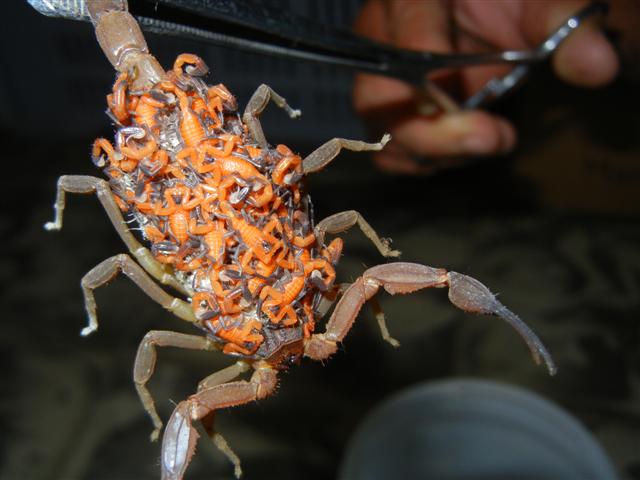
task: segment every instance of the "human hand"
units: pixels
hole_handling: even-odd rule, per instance
[[[368,0],[360,13],[355,26],[357,32],[370,38],[402,48],[443,53],[472,53],[486,51],[529,49],[538,45],[556,28],[572,15],[587,4],[587,0],[546,0],[542,1],[508,0],[479,1],[475,0],[426,0],[422,1],[400,0]],[[376,131],[391,132],[393,140],[384,150],[375,154],[375,162],[380,168],[397,173],[429,173],[435,168],[450,166],[462,157],[491,155],[510,151],[516,144],[516,132],[512,124],[505,119],[481,110],[447,111],[434,115],[425,115],[419,112],[420,95],[415,88],[399,80],[368,74],[358,74],[354,85],[354,102],[356,109]],[[566,82],[583,87],[598,87],[610,82],[617,74],[619,66],[616,53],[594,20],[590,20],[573,32],[554,54],[551,61],[555,73]],[[479,90],[490,78],[504,76],[512,67],[502,65],[488,65],[433,73],[429,78],[438,85],[465,98]],[[421,156],[428,157],[432,164],[428,166],[416,159]]]

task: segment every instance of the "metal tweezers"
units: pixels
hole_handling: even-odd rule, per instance
[[[195,40],[255,52],[323,63],[398,78],[429,92],[427,74],[436,70],[491,64],[511,64],[516,66],[511,72],[501,78],[494,78],[464,102],[462,108],[476,108],[501,97],[523,81],[533,65],[549,58],[560,44],[589,17],[608,12],[607,2],[593,1],[570,17],[535,49],[474,54],[443,54],[400,49],[367,39],[351,32],[319,24],[307,18],[274,8],[258,0],[141,0],[129,2],[129,9],[145,31]],[[79,20],[90,21],[85,2],[81,0],[27,0],[33,7],[44,15]],[[117,0],[122,9],[127,9],[127,0]]]

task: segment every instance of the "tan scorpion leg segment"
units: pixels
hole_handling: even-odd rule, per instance
[[[88,326],[81,331],[81,335],[87,336],[98,328],[96,305],[93,291],[111,281],[120,271],[128,277],[151,298],[163,307],[180,318],[193,323],[197,321],[190,304],[165,292],[145,271],[126,254],[119,254],[103,261],[87,273],[81,280],[81,285],[83,290],[88,318]]]
[[[197,389],[198,392],[209,389],[215,386],[229,382],[233,380],[243,373],[250,369],[250,365],[243,361],[239,361],[234,364],[219,371],[215,372],[199,382]]]
[[[347,291],[351,284],[347,283],[342,283],[334,286],[330,291],[324,293],[320,302],[317,308],[318,318],[323,318],[335,303],[337,298],[345,292]],[[369,300],[374,316],[378,324],[382,338],[394,347],[400,347],[400,342],[390,335],[386,322],[385,316],[380,305],[374,296]]]
[[[234,474],[238,479],[242,474],[241,463],[239,458],[231,448],[224,437],[214,429],[214,423],[215,411],[202,418],[201,422],[209,437],[217,448],[221,451],[234,466]],[[198,391],[209,389],[217,385],[227,383],[233,380],[241,374],[249,370],[250,366],[245,361],[238,361],[236,364],[214,373],[200,382],[198,386]]]
[[[357,224],[366,237],[369,238],[379,251],[385,257],[396,257],[400,255],[400,251],[391,249],[389,240],[380,238],[368,222],[366,222],[360,213],[354,210],[340,212],[332,215],[324,219],[317,224],[314,231],[318,244],[322,245],[324,242],[324,237],[326,233],[333,234],[344,232]]]
[[[152,419],[154,426],[154,430],[151,435],[151,440],[156,441],[163,425],[157,413],[153,399],[146,385],[155,371],[157,356],[156,347],[173,347],[186,349],[210,351],[219,349],[215,343],[205,337],[168,331],[149,331],[139,345],[134,364],[133,376],[137,392],[144,407]]]
[[[296,118],[301,115],[301,111],[290,107],[284,98],[278,94],[267,85],[262,83],[256,90],[248,102],[243,115],[243,121],[247,126],[254,139],[264,148],[268,145],[261,125],[257,117],[263,112],[270,100],[274,102],[279,107],[285,110],[290,118]]]
[[[63,214],[65,206],[65,193],[91,194],[95,193],[117,232],[131,253],[148,273],[162,284],[170,286],[188,297],[192,294],[181,283],[177,281],[170,266],[162,264],[156,260],[148,249],[142,246],[129,230],[120,210],[115,201],[109,185],[106,181],[96,177],[76,175],[64,175],[58,179],[56,201],[54,205],[55,215],[54,221],[45,223],[44,227],[48,230],[61,230],[63,223]]]
[[[385,134],[379,142],[369,143],[357,140],[353,140],[341,138],[334,138],[319,147],[305,158],[302,163],[303,171],[306,174],[317,172],[322,169],[332,161],[339,153],[342,148],[353,151],[381,151],[391,138],[390,134]]]
[[[376,294],[381,287],[391,294],[407,294],[424,288],[441,287],[449,287],[449,299],[457,307],[468,312],[499,316],[513,326],[526,342],[536,363],[545,363],[550,374],[555,374],[556,368],[551,356],[537,336],[520,318],[500,303],[487,287],[477,280],[459,273],[412,263],[397,262],[371,268],[364,272],[363,276],[356,280],[341,298],[327,324],[325,333],[313,335],[305,345],[305,355],[315,359],[325,359],[336,351],[338,342],[342,341],[351,327],[364,303]]]
[[[214,416],[212,412],[211,416],[206,417],[211,420],[205,424],[205,429],[217,449],[221,451],[234,466],[234,476],[239,479],[242,475],[242,471],[240,458],[237,455],[231,448],[224,437],[220,433],[213,431],[213,420]]]
[[[236,381],[222,384],[201,390],[184,401],[178,404],[166,426],[163,440],[161,460],[163,480],[181,480],[195,451],[198,434],[191,422],[195,420],[202,420],[210,415],[218,409],[236,406],[264,398],[273,392],[277,384],[277,372],[265,363],[260,363],[253,366],[256,370],[249,381]],[[241,472],[238,465],[235,472],[237,478]]]
[[[400,346],[400,342],[396,339],[390,335],[386,322],[385,314],[376,298],[372,297],[368,300],[379,327],[383,340],[390,344],[392,346],[396,348]]]

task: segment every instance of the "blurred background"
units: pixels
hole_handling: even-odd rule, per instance
[[[243,461],[246,479],[334,479],[351,435],[370,410],[392,394],[419,382],[466,377],[495,380],[533,390],[575,414],[604,446],[622,479],[640,479],[640,125],[638,84],[622,78],[606,89],[587,91],[562,85],[544,66],[537,70],[523,88],[493,107],[515,123],[520,134],[520,146],[510,156],[486,159],[428,177],[392,176],[376,171],[365,154],[346,153],[309,182],[317,218],[346,209],[358,209],[382,236],[392,237],[403,259],[458,271],[479,278],[538,333],[554,356],[560,372],[553,379],[532,363],[525,345],[513,330],[496,318],[466,315],[448,303],[444,290],[426,291],[403,297],[380,296],[392,335],[402,343],[398,350],[383,342],[369,309],[365,309],[337,355],[324,365],[308,361],[281,376],[279,391],[271,398],[216,415],[217,426]],[[98,174],[88,156],[94,138],[113,135],[113,127],[104,112],[114,73],[97,46],[91,25],[42,17],[21,0],[6,6],[0,31],[0,134],[2,138],[0,295],[3,311],[0,356],[4,372],[0,390],[0,479],[158,479],[160,445],[147,441],[152,427],[136,396],[131,373],[137,344],[150,328],[193,332],[156,305],[124,277],[98,291],[100,330],[87,339],[78,335],[86,321],[79,281],[88,269],[124,249],[95,197],[69,196],[63,231],[48,233],[41,226],[51,218],[57,177],[62,174]],[[284,143],[304,155],[331,137],[367,138],[367,132],[351,108],[351,73],[322,66],[248,54],[148,34],[150,49],[165,66],[183,51],[197,53],[210,65],[209,83],[224,82],[243,106],[259,83],[268,83],[304,114],[295,122],[271,106],[262,118],[270,143]],[[198,380],[232,362],[224,355],[166,349],[160,352],[158,369],[150,384],[162,418],[167,418],[176,403],[194,391]],[[321,21],[348,28],[362,3],[356,0],[281,1],[271,3]],[[337,273],[342,281],[354,280],[365,268],[385,261],[358,231],[345,235],[346,251]],[[203,439],[186,478],[233,478],[231,465]]]

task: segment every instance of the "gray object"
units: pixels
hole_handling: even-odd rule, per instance
[[[521,389],[493,382],[473,380],[451,380],[419,385],[393,397],[368,416],[352,439],[342,465],[340,480],[440,479],[555,479],[592,479],[605,480],[617,478],[609,459],[592,435],[573,417],[559,407],[537,395]]]

